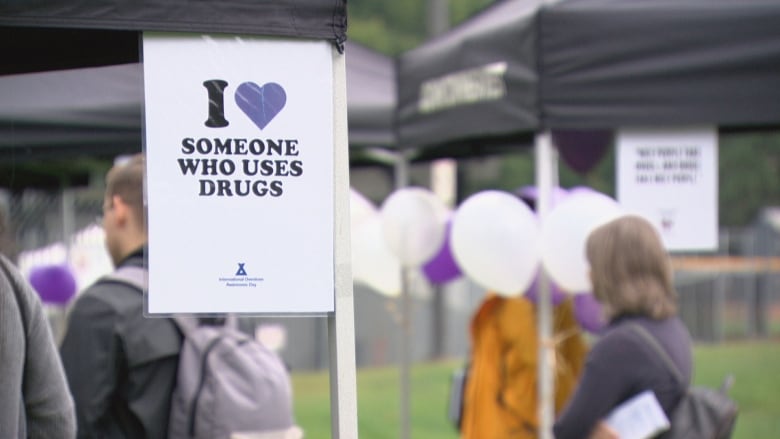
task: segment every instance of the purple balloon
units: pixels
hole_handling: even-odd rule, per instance
[[[613,141],[613,135],[612,131],[606,130],[552,130],[552,139],[564,162],[573,170],[581,175],[585,175],[597,165],[606,154]]]
[[[598,334],[604,329],[605,323],[600,303],[596,299],[594,295],[590,293],[583,293],[574,295],[574,307],[575,317],[582,328],[591,333]]]
[[[422,267],[423,272],[431,283],[438,284],[442,284],[460,277],[462,273],[452,253],[450,243],[450,239],[451,221],[447,221],[444,238],[442,245],[435,256]]]
[[[70,269],[64,265],[49,265],[34,268],[30,275],[30,283],[38,293],[44,303],[59,305],[64,305],[68,303],[76,293],[76,281]]]
[[[551,296],[552,301],[553,305],[557,305],[565,300],[567,296],[565,292],[560,289],[553,281],[549,281]],[[525,294],[526,298],[534,303],[536,303],[538,299],[538,274],[534,279],[532,283],[527,290]]]

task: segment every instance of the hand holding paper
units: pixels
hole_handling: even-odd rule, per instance
[[[610,427],[616,431],[620,439],[648,439],[670,428],[669,421],[662,409],[655,395],[652,391],[647,390],[636,395],[614,409],[607,417],[605,421]]]

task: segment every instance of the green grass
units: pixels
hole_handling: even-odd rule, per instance
[[[738,402],[740,409],[734,439],[780,439],[780,350],[780,341],[731,343],[714,345],[700,345],[695,348],[695,383],[718,387],[727,374],[734,373],[735,383],[730,395]],[[411,437],[430,439],[457,439],[458,435],[446,419],[446,407],[451,372],[461,361],[446,361],[414,365],[411,374]],[[398,367],[376,369],[359,369],[357,378],[358,398],[358,428],[360,437],[366,439],[394,439],[400,437],[400,392]],[[293,375],[296,419],[305,431],[306,439],[330,439],[330,401],[328,372],[313,373],[297,373]]]
[[[780,372],[780,341],[773,342],[746,342],[715,345],[699,345],[694,352],[695,368],[694,383],[718,387],[729,372],[735,376],[735,382],[730,394],[738,403],[740,411],[735,430],[734,439],[763,439],[780,438]]]

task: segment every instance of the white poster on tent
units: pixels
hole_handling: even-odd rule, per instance
[[[627,212],[638,213],[651,221],[658,227],[668,251],[678,251],[715,250],[718,245],[718,197],[717,130],[712,127],[687,127],[689,128],[625,129],[619,131],[617,137],[617,199]]]
[[[247,37],[154,33],[143,33],[143,55],[145,106],[145,149],[147,160],[147,191],[149,239],[149,288],[146,311],[150,314],[189,313],[325,313],[334,311],[334,205],[333,60],[328,41],[296,41]]]

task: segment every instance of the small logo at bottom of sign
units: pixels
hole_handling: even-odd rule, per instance
[[[234,275],[230,277],[220,277],[219,281],[227,287],[235,287],[252,288],[257,287],[258,284],[264,280],[263,278],[250,276],[246,267],[246,263],[242,262],[237,262],[237,268]]]

